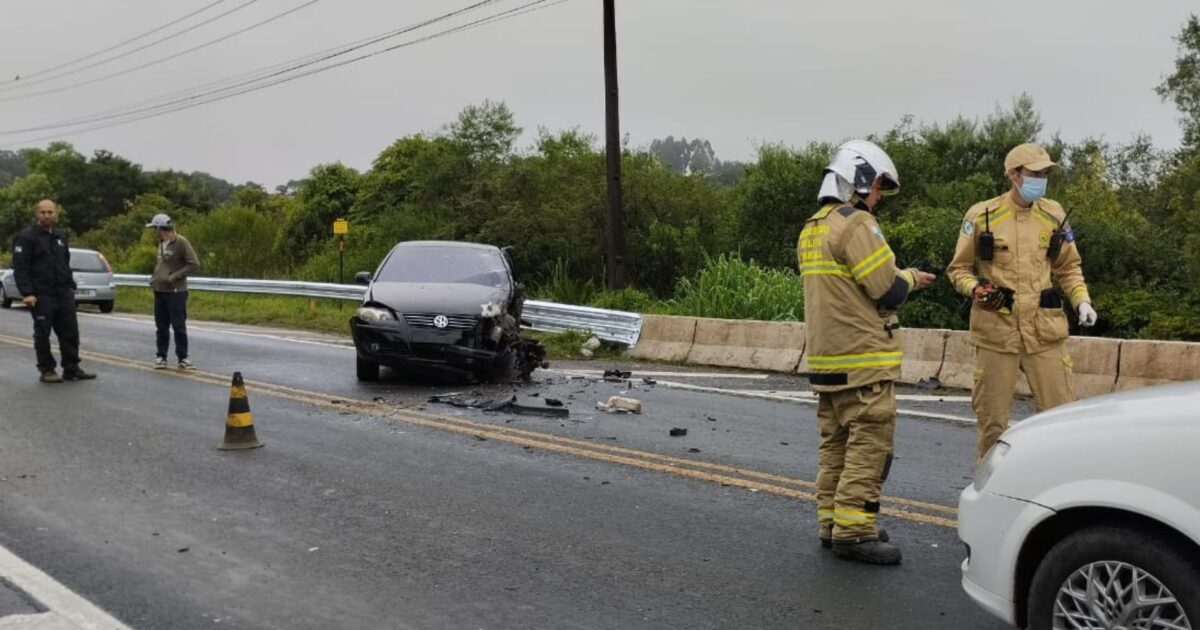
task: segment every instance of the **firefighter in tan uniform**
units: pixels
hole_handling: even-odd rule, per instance
[[[977,417],[977,461],[982,459],[1008,426],[1019,369],[1026,376],[1039,411],[1075,400],[1071,360],[1064,347],[1069,325],[1063,306],[1063,294],[1077,313],[1081,326],[1092,327],[1097,319],[1083,276],[1080,257],[1063,208],[1057,202],[1044,198],[1049,173],[1058,167],[1043,148],[1034,144],[1022,144],[1009,151],[1004,166],[1013,187],[1004,195],[975,205],[967,211],[947,275],[958,291],[973,300],[970,319],[971,338],[976,350],[972,404]],[[1051,285],[1055,279],[1062,293]]]
[[[804,285],[808,372],[812,384],[819,397],[818,422],[821,433],[820,469],[817,481],[819,534],[822,544],[842,557],[878,564],[900,563],[902,554],[876,525],[882,483],[890,466],[896,410],[893,382],[900,377],[902,350],[896,309],[913,290],[927,286],[936,277],[914,269],[897,270],[894,256],[872,214],[882,195],[898,193],[899,179],[893,163],[883,150],[868,141],[854,140],[839,147],[827,168],[818,198],[822,208],[805,223],[798,242],[798,256]]]

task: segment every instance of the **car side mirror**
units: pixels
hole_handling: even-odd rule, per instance
[[[366,271],[360,271],[355,274],[354,278],[355,284],[365,285],[369,285],[371,280],[371,273]]]

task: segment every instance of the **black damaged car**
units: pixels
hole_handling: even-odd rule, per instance
[[[381,366],[428,375],[505,382],[520,378],[528,380],[533,369],[544,365],[545,349],[538,343],[519,336],[524,297],[506,252],[492,245],[443,241],[411,241],[397,244],[383,260],[373,277],[367,271],[356,274],[355,281],[368,285],[363,302],[349,322],[357,353],[357,376],[360,381],[378,381]]]

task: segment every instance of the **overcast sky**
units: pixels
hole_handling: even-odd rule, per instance
[[[762,143],[802,144],[884,131],[908,114],[927,122],[988,115],[1024,91],[1032,95],[1050,133],[1059,132],[1068,142],[1092,135],[1119,143],[1145,132],[1162,148],[1178,146],[1177,112],[1152,90],[1174,67],[1176,36],[1190,12],[1200,11],[1195,0],[995,2],[952,0],[860,0],[856,2],[777,0],[617,0],[622,129],[636,147],[668,135],[708,138],[721,159],[749,159]],[[254,180],[270,187],[305,175],[315,164],[337,161],[365,170],[380,151],[403,134],[439,129],[468,104],[490,99],[508,102],[530,142],[537,128],[579,128],[603,136],[602,0],[570,0],[550,8],[399,50],[338,69],[216,103],[118,127],[61,136],[86,155],[102,147],[149,167],[204,171],[235,181]],[[260,28],[155,67],[56,94],[0,102],[0,132],[88,115],[285,61],[427,19],[471,4],[471,0],[323,0]],[[0,99],[84,81],[179,52],[303,4],[309,0],[257,0],[240,11],[157,46],[53,82],[14,90],[13,79],[90,53],[173,20],[215,0],[36,0],[0,0]],[[105,56],[144,44],[247,2],[227,0],[189,21]],[[503,0],[463,17],[456,24],[530,1]],[[46,135],[0,136],[0,146]]]

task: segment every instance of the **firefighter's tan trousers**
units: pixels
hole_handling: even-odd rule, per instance
[[[977,418],[977,463],[983,457],[1008,426],[1018,377],[1018,370],[1024,373],[1034,397],[1036,408],[1038,412],[1076,400],[1073,382],[1073,364],[1065,349],[1065,342],[1061,342],[1036,354],[998,352],[980,347],[976,348],[972,406]]]
[[[819,393],[818,423],[821,434],[819,453],[820,468],[817,480],[819,535],[822,539],[845,540],[875,540],[878,536],[876,524],[882,484],[891,460],[896,413],[894,386],[891,382],[880,382],[860,388],[836,392]]]

